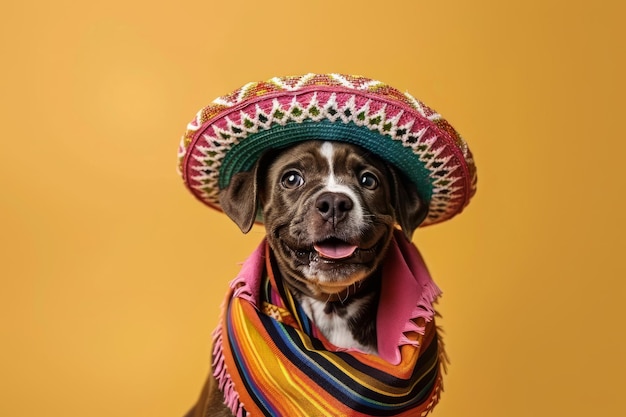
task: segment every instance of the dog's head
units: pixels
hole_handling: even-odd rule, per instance
[[[308,141],[280,151],[267,153],[259,160],[251,171],[234,174],[228,187],[220,192],[220,204],[227,214],[246,234],[253,225],[259,205],[262,209],[268,239],[281,271],[291,283],[306,294],[316,297],[340,293],[373,273],[384,257],[394,229],[398,224],[409,239],[426,214],[427,207],[421,203],[415,188],[395,169],[360,147],[337,142]]]

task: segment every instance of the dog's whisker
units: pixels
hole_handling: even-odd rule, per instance
[[[332,296],[332,294],[328,294],[328,297],[326,301],[325,300],[325,304],[328,304],[329,303]]]
[[[340,298],[341,304],[344,305],[347,300],[348,300],[350,292],[350,287],[349,285],[346,289],[346,294],[344,299],[341,299],[341,296]]]

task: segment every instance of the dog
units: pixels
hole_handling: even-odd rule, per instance
[[[377,354],[376,317],[381,279],[380,267],[384,259],[395,229],[399,227],[409,241],[427,212],[415,189],[399,171],[364,149],[347,143],[311,140],[300,143],[283,150],[266,152],[249,171],[235,174],[228,187],[220,192],[220,203],[225,213],[246,233],[251,229],[257,217],[257,209],[261,208],[266,230],[266,236],[279,273],[292,295],[330,343],[340,348],[354,349],[373,354]],[[233,416],[224,403],[224,398],[214,377],[210,376],[194,409],[186,417]]]

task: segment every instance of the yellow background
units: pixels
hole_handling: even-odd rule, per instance
[[[175,173],[177,142],[198,108],[248,81],[304,72],[342,72],[362,74],[408,91],[442,113],[469,141],[479,167],[479,192],[464,214],[452,221],[418,232],[415,239],[445,295],[440,305],[452,364],[435,417],[626,416],[624,343],[626,294],[624,134],[625,12],[622,1],[363,1],[193,1],[158,2],[138,0],[10,2],[2,3],[0,166],[0,416],[181,416],[194,401],[208,371],[210,336],[226,286],[264,232],[258,227],[245,237],[223,216],[209,211],[188,194]]]

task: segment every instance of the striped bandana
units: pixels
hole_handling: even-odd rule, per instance
[[[225,403],[237,417],[252,416],[426,416],[438,402],[442,388],[442,371],[446,363],[443,346],[434,321],[435,311],[432,305],[441,292],[432,280],[416,247],[398,232],[392,241],[382,271],[383,277],[377,316],[378,355],[367,354],[353,349],[340,349],[329,343],[308,318],[272,269],[268,244],[264,240],[244,264],[238,277],[232,281],[220,323],[214,333],[213,371],[225,399]]]

